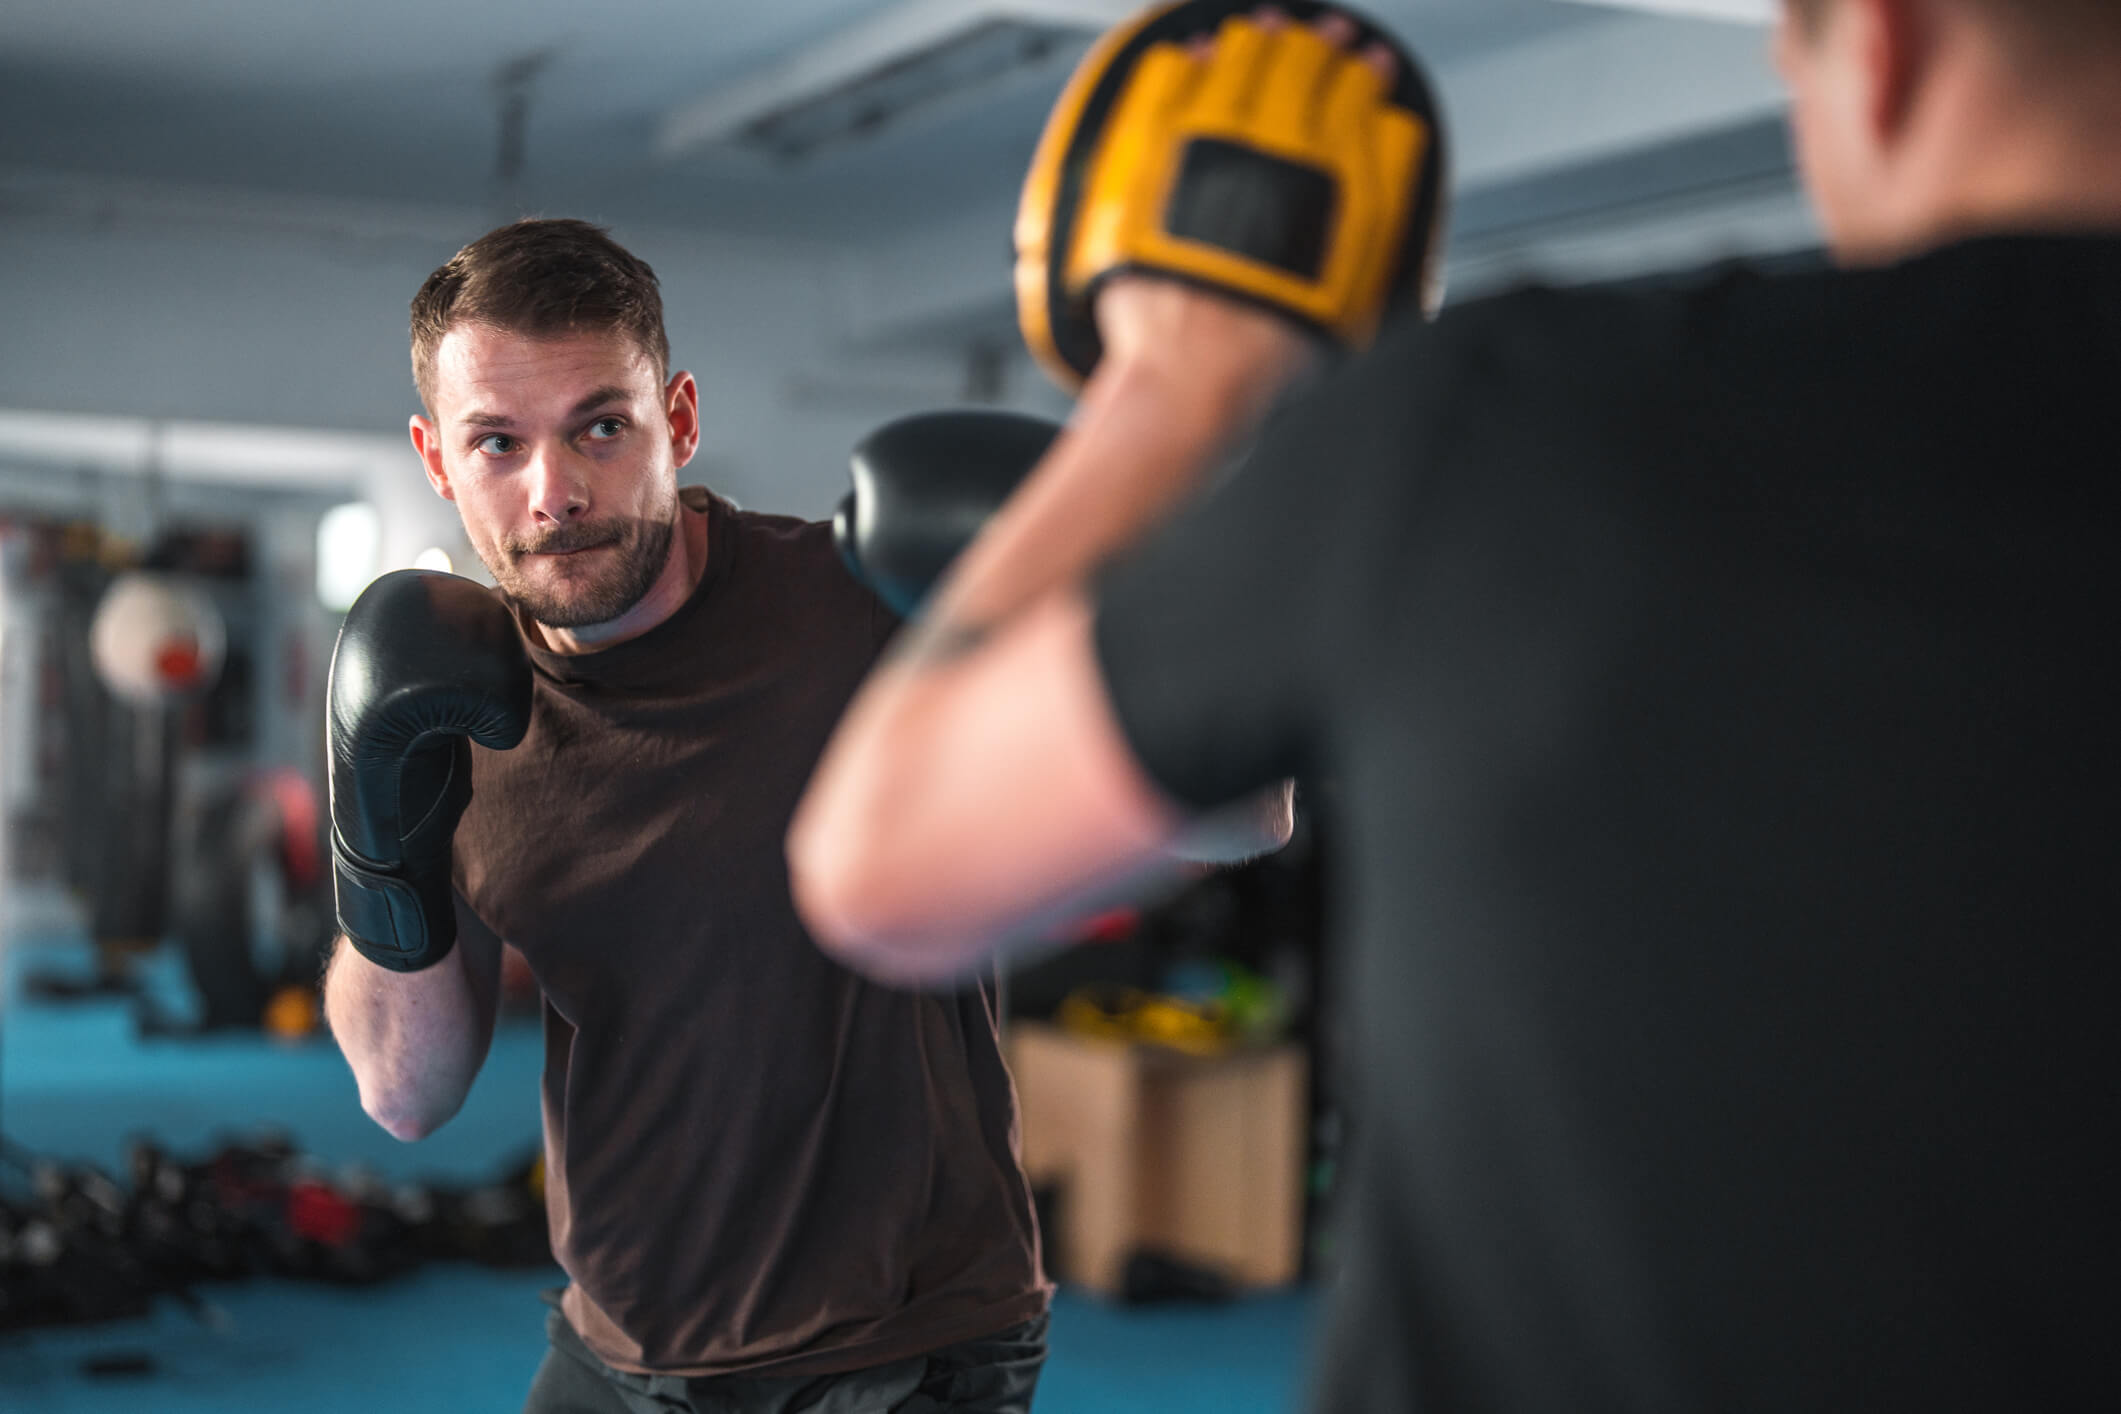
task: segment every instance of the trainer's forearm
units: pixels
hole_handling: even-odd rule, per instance
[[[932,629],[909,639],[910,657],[947,644],[955,635],[1007,619],[1047,592],[1073,587],[1175,510],[1201,483],[1220,457],[1253,428],[1290,372],[1284,364],[1259,365],[1233,373],[1157,361],[1103,366],[1087,387],[1077,415],[1037,469],[959,558],[927,616]],[[1287,783],[1193,824],[1174,844],[1172,857],[1201,863],[1238,864],[1276,851],[1288,843],[1294,823]]]
[[[1052,590],[1072,586],[1158,523],[1198,487],[1222,454],[1251,429],[1279,386],[1281,370],[1219,376],[1190,376],[1165,363],[1102,367],[1086,388],[1076,414],[1039,466],[959,557],[925,617],[938,625],[995,624]]]
[[[475,944],[458,946],[434,966],[404,974],[371,963],[342,938],[338,938],[325,985],[324,1010],[331,1029],[354,1072],[364,1110],[395,1137],[410,1142],[431,1133],[460,1109],[491,1046],[498,976],[487,978]]]

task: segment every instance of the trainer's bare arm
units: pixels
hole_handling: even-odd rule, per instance
[[[489,1051],[497,1010],[501,943],[458,898],[456,902],[458,944],[437,964],[416,972],[395,972],[367,960],[340,936],[329,965],[324,996],[326,1019],[356,1077],[363,1109],[395,1138],[409,1142],[429,1135],[459,1111]]]
[[[856,969],[894,981],[923,982],[965,976],[1011,944],[1037,938],[1114,900],[1152,890],[1173,874],[1172,849],[1185,815],[1158,792],[1135,761],[1109,705],[1091,642],[1089,600],[1076,590],[1054,592],[1007,621],[977,650],[947,663],[902,662],[875,673],[841,724],[795,819],[787,845],[795,900],[818,943]]]

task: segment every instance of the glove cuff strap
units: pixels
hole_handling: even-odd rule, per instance
[[[332,842],[336,911],[339,928],[362,956],[391,971],[408,972],[424,969],[445,957],[454,945],[453,916],[437,927],[419,891],[406,879],[374,867],[350,850],[334,829]]]

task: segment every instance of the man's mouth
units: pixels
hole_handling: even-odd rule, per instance
[[[562,558],[583,554],[596,550],[612,548],[617,542],[613,540],[600,540],[593,543],[577,546],[562,546],[531,549],[522,553],[527,557],[539,557]]]

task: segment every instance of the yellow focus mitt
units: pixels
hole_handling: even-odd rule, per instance
[[[1040,140],[1021,200],[1016,229],[1016,286],[1020,324],[1030,348],[1052,375],[1071,391],[1087,378],[1102,352],[1092,306],[1100,282],[1121,271],[1153,272],[1264,306],[1346,347],[1365,347],[1389,309],[1433,306],[1435,249],[1442,216],[1444,150],[1437,108],[1414,57],[1380,29],[1336,6],[1359,26],[1355,50],[1338,49],[1309,26],[1330,7],[1310,0],[1279,0],[1293,23],[1265,30],[1249,16],[1257,0],[1188,0],[1152,8],[1103,36],[1073,75]],[[1383,40],[1399,59],[1390,90],[1356,51],[1372,40]],[[1190,40],[1216,37],[1207,58],[1188,51]]]

